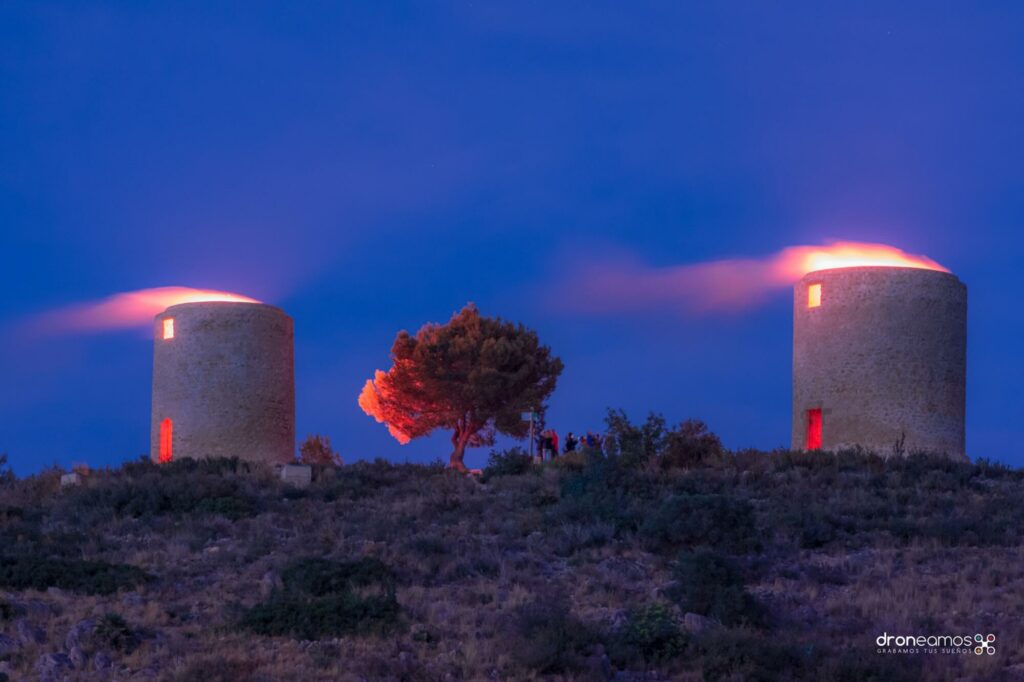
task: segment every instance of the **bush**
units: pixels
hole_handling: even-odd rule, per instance
[[[341,467],[343,463],[341,456],[333,450],[329,437],[316,434],[307,437],[300,446],[299,461],[303,464]]]
[[[760,625],[764,618],[763,609],[745,589],[742,577],[731,561],[710,549],[701,548],[694,551],[687,551],[680,554],[673,572],[674,584],[668,591],[669,596],[675,600],[683,610],[714,618],[726,625]]]
[[[316,596],[344,593],[353,587],[364,587],[376,584],[382,586],[386,591],[394,592],[394,578],[391,570],[382,562],[373,558],[363,558],[352,561],[333,561],[321,558],[306,558],[295,561],[285,568],[281,575],[284,590]]]
[[[719,437],[710,431],[704,421],[694,420],[686,420],[675,429],[666,434],[665,445],[658,459],[662,469],[679,468],[687,468],[720,462],[726,454]]]
[[[761,637],[743,631],[718,629],[693,639],[686,652],[707,681],[742,680],[748,682],[772,682],[776,680],[828,680],[832,682],[907,682],[921,679],[921,657],[880,657],[869,650],[865,652],[842,650],[837,651],[812,643],[790,641]]]
[[[8,459],[8,455],[5,453],[0,453],[0,487],[3,487],[13,485],[16,480],[16,478],[12,470],[7,467]]]
[[[13,604],[5,600],[0,600],[0,622],[12,620],[16,618],[24,615],[25,611],[22,607],[16,604]]]
[[[611,445],[610,455],[619,456],[627,466],[641,466],[659,453],[664,448],[666,432],[666,422],[663,416],[653,412],[649,413],[643,425],[639,426],[633,425],[623,410],[608,409],[605,420],[607,440]]]
[[[687,640],[672,615],[668,606],[658,603],[653,603],[634,608],[630,612],[626,622],[619,632],[613,634],[610,649],[611,657],[622,664],[642,662],[663,662],[677,657],[683,652]]]
[[[262,681],[270,679],[263,677],[253,677],[260,666],[258,662],[253,660],[201,659],[190,664],[179,672],[168,678],[172,682],[194,682],[199,679],[205,682],[236,682],[240,680]]]
[[[659,496],[658,484],[644,471],[637,470],[618,457],[605,457],[595,453],[586,453],[586,463],[581,471],[563,476],[561,486],[559,503],[550,510],[549,515],[551,524],[571,523],[590,524],[599,521],[611,523],[619,530],[635,531],[646,514],[648,504]]]
[[[135,462],[124,465],[121,474],[104,485],[83,487],[70,491],[58,501],[56,509],[62,518],[87,523],[100,520],[112,514],[135,518],[149,518],[162,515],[218,514],[234,520],[257,514],[263,507],[255,480],[237,474],[250,472],[250,465],[235,458],[194,460],[188,458],[156,466],[150,462]]]
[[[514,611],[508,625],[508,650],[514,661],[520,668],[540,674],[554,674],[570,672],[580,669],[584,661],[582,652],[591,639],[586,628],[572,617],[567,600],[563,597],[551,595],[520,606]]]
[[[483,475],[484,480],[499,476],[521,475],[533,471],[533,458],[519,447],[515,447],[504,451],[492,451],[489,456],[487,465],[484,470]]]
[[[688,652],[691,658],[698,661],[705,680],[711,681],[724,680],[743,680],[747,682],[772,682],[779,679],[832,679],[815,677],[806,667],[796,647],[772,639],[754,636],[741,632],[725,630],[713,630],[694,640]]]
[[[704,545],[731,552],[741,553],[757,547],[758,543],[753,507],[747,501],[727,495],[703,495],[677,494],[667,498],[646,517],[639,530],[641,536],[653,550],[674,549]]]
[[[103,648],[108,648],[126,654],[131,653],[139,644],[139,636],[132,630],[121,616],[115,613],[107,613],[98,622],[93,636],[96,643]]]
[[[327,636],[340,636],[352,634],[386,633],[399,616],[399,607],[393,595],[360,597],[350,592],[333,594],[311,599],[300,595],[285,594],[254,607],[246,612],[241,621],[241,627],[257,634],[272,636],[291,635],[298,639],[314,640]]]
[[[342,562],[316,558],[298,559],[282,571],[282,589],[276,592],[265,602],[245,611],[238,627],[260,634],[273,636],[290,635],[302,639],[316,639],[326,636],[387,632],[397,620],[399,613],[392,571],[380,561],[370,558]]]
[[[53,558],[27,555],[14,557],[0,557],[0,586],[16,590],[35,589],[41,591],[53,587],[86,594],[111,594],[123,588],[136,587],[151,578],[143,571],[135,566],[108,563],[103,561],[88,561],[75,559]]]

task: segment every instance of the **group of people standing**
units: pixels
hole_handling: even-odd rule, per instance
[[[577,436],[572,432],[567,432],[564,443],[564,449],[560,449],[560,441],[557,432],[553,429],[545,429],[538,434],[536,438],[537,451],[539,459],[545,461],[552,459],[560,455],[582,450],[600,450],[602,446],[600,437],[589,430],[585,435]]]

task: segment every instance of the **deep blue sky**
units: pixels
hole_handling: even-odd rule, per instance
[[[622,252],[659,266],[770,253],[784,246],[839,238],[883,242],[928,255],[954,270],[970,289],[968,448],[970,454],[1024,465],[1024,418],[1020,255],[1024,252],[1024,6],[1019,3],[551,3],[203,3],[2,3],[0,9],[0,444],[20,474],[54,462],[115,463],[148,451],[151,342],[142,331],[27,339],[13,331],[26,317],[71,303],[143,287],[181,285],[235,290],[282,306],[296,318],[299,433],[327,432],[346,459],[379,456],[420,461],[448,456],[445,437],[401,447],[355,405],[363,381],[386,362],[395,331],[445,319],[466,301],[536,328],[567,365],[550,413],[559,430],[597,428],[606,406],[704,418],[732,447],[785,445],[789,436],[791,302],[785,290],[749,313],[693,317],[673,310],[616,315],[573,315],[548,305],[559,271],[595,253]]]

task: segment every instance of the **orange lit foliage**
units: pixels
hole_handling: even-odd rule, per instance
[[[300,453],[299,460],[302,464],[313,465],[343,466],[343,461],[340,455],[334,451],[331,445],[329,437],[316,434],[307,437],[300,446]]]
[[[388,372],[377,371],[373,379],[367,381],[359,398],[360,407],[379,422],[386,424],[391,435],[403,444],[439,429],[452,429],[450,467],[465,471],[463,460],[465,448],[493,444],[496,432],[521,438],[527,434],[529,426],[522,418],[522,413],[540,409],[554,388],[564,365],[539,340],[535,331],[500,319],[482,316],[471,302],[446,324],[426,324],[413,336],[404,330],[397,335],[391,350],[393,365]]]

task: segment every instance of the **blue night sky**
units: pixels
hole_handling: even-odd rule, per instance
[[[782,447],[790,436],[791,298],[783,288],[749,310],[695,314],[673,306],[603,313],[555,304],[565,272],[611,253],[656,267],[773,253],[786,246],[844,239],[887,243],[931,257],[953,270],[969,287],[968,454],[1024,465],[1024,418],[1020,254],[1024,253],[1024,7],[1019,3],[550,3],[204,3],[2,3],[0,11],[0,444],[20,474],[54,463],[114,464],[149,451],[151,341],[146,330],[31,336],[22,332],[26,319],[65,306],[139,288],[178,285],[237,291],[279,305],[296,319],[298,433],[326,432],[344,457],[426,461],[449,455],[446,435],[400,446],[355,404],[362,384],[377,368],[386,369],[395,331],[445,319],[467,302],[534,327],[567,366],[551,404],[550,421],[559,431],[598,428],[607,406],[620,406],[638,417],[653,408],[673,420],[701,417],[732,447]],[[476,467],[487,457],[482,449],[466,457]]]

